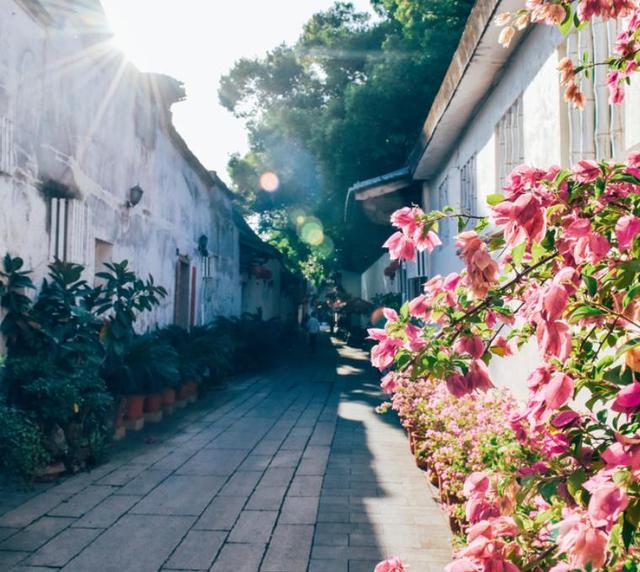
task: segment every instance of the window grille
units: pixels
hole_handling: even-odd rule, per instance
[[[436,209],[441,211],[450,204],[449,195],[449,181],[447,176],[438,187],[437,192],[437,204]],[[448,218],[443,218],[438,223],[438,233],[440,238],[443,243],[449,239],[450,235],[450,222]]]
[[[59,198],[51,198],[50,219],[50,256],[66,262],[87,265],[89,231],[89,214],[88,205],[78,200]]]
[[[475,155],[461,168],[461,199],[462,209],[464,213],[474,216],[477,216],[477,190],[476,157]]]
[[[507,178],[514,168],[524,162],[524,140],[522,96],[519,96],[513,105],[509,108],[496,127],[497,157],[498,175],[499,189],[505,186]]]

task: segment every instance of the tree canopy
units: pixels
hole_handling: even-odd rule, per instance
[[[279,45],[260,59],[240,59],[222,80],[218,94],[222,104],[247,123],[251,150],[244,156],[235,155],[229,162],[229,172],[241,205],[248,212],[259,214],[272,242],[284,252],[291,265],[313,270],[312,278],[321,279],[324,269],[333,264],[361,270],[380,254],[379,245],[385,229],[351,229],[343,221],[346,191],[354,183],[395,169],[403,164],[417,136],[444,75],[473,2],[469,0],[371,0],[376,16],[357,12],[350,2],[338,2],[332,7],[311,17],[294,45]],[[277,191],[267,192],[261,178],[263,173],[274,173],[278,177]],[[315,231],[308,232],[309,220]]]

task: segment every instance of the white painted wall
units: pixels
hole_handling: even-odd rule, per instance
[[[111,48],[103,29],[105,22],[99,12],[76,13],[63,6],[74,5],[46,0],[42,4],[53,9],[54,24],[46,25],[35,20],[16,0],[0,2],[0,254],[21,255],[39,283],[50,259],[48,201],[39,188],[44,180],[51,179],[75,187],[89,212],[83,263],[87,265],[90,280],[95,263],[94,250],[95,239],[113,243],[113,260],[127,259],[140,275],[150,274],[170,291],[167,299],[140,327],[173,321],[174,288],[177,253],[191,257],[197,273],[196,309],[199,321],[208,321],[216,315],[239,315],[241,307],[238,232],[232,221],[230,200],[221,189],[192,165],[173,136],[168,109],[171,102],[164,99],[151,77],[138,71]],[[209,250],[215,259],[212,279],[202,280],[197,249],[198,238],[203,234],[209,236]],[[129,188],[138,184],[145,190],[141,204],[132,209],[125,208]]]
[[[361,274],[361,298],[370,302],[377,294],[400,293],[400,271],[397,271],[393,280],[384,274],[384,270],[391,262],[388,253],[385,253]]]

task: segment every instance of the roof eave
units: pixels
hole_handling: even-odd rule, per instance
[[[492,89],[512,54],[522,40],[524,34],[517,34],[508,48],[502,47],[498,41],[500,29],[492,23],[498,12],[513,12],[522,7],[522,0],[478,0],[471,11],[457,49],[430,110],[417,142],[408,159],[408,164],[414,179],[427,180],[436,173],[483,100]]]

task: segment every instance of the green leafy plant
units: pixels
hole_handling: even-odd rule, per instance
[[[43,444],[44,437],[37,423],[21,410],[8,406],[0,401],[0,471],[4,474],[27,482],[38,476],[49,460],[48,454]]]

